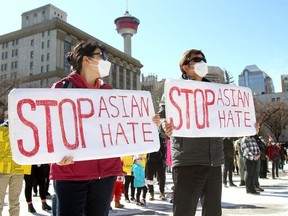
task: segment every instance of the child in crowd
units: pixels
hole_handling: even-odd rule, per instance
[[[136,205],[143,206],[147,205],[146,204],[146,198],[147,188],[145,185],[145,173],[144,168],[141,163],[143,158],[139,155],[135,155],[133,159],[134,163],[132,166],[131,171],[133,172],[134,176],[134,186],[136,190],[137,188],[136,199]],[[143,192],[142,197],[143,198],[140,202],[140,197],[142,192]]]

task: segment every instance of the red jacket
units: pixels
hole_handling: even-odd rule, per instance
[[[122,164],[119,156],[118,158],[99,159],[95,160],[79,161],[74,162],[74,164],[62,166],[58,166],[57,164],[51,164],[50,175],[50,179],[55,180],[87,180],[103,178],[111,176],[123,175]],[[72,87],[75,88],[111,89],[111,86],[107,84],[100,80],[97,80],[94,86],[89,85],[79,74],[73,73],[65,78],[53,84],[52,88],[62,88],[64,81],[68,81],[73,83]]]
[[[268,145],[267,150],[267,154],[270,161],[276,161],[278,160],[279,162],[280,158],[280,150],[277,145]]]

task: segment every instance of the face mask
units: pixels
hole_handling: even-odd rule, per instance
[[[111,64],[109,61],[104,61],[103,59],[99,59],[101,60],[98,60],[98,65],[92,64],[88,64],[91,66],[93,66],[98,67],[99,75],[99,77],[105,77],[109,75]],[[96,59],[91,59],[94,60]]]
[[[208,67],[207,63],[203,62],[198,62],[200,63],[196,63],[194,66],[194,70],[197,75],[201,77],[205,77],[207,75],[208,71]]]
[[[142,162],[142,160],[136,160],[137,165],[138,164],[141,164]]]

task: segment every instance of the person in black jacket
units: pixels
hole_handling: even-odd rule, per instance
[[[223,144],[224,160],[225,160],[223,174],[223,183],[224,187],[227,187],[227,175],[228,173],[229,185],[231,187],[236,187],[236,186],[233,182],[233,166],[235,159],[234,150],[233,139],[229,137],[225,137],[223,140]]]
[[[159,199],[162,200],[166,200],[165,195],[165,190],[166,174],[165,169],[166,171],[166,150],[167,152],[166,143],[166,137],[161,137],[161,135],[159,135],[160,143],[160,149],[156,152],[149,153],[147,154],[146,163],[145,170],[146,168],[146,176],[147,180],[149,180],[153,182],[153,177],[156,175],[159,182],[159,188],[160,192]],[[153,184],[148,184],[148,188],[150,195],[150,201],[154,201],[154,188]]]
[[[173,175],[174,188],[173,207],[173,216],[195,215],[197,208],[198,200],[201,200],[203,216],[220,216],[222,213],[221,205],[222,185],[222,177],[221,166],[224,162],[223,146],[223,142],[222,138],[212,137],[201,138],[179,137],[175,137],[171,136],[173,131],[172,124],[165,121],[165,99],[162,97],[158,114],[160,115],[161,121],[160,130],[162,129],[170,137],[171,143]],[[182,78],[188,80],[193,80],[201,82],[210,82],[205,77],[208,71],[205,56],[201,50],[192,49],[185,52],[182,56],[179,63],[180,69],[182,72]]]

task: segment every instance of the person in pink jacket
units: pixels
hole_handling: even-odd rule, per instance
[[[51,164],[50,179],[54,180],[54,185],[56,194],[57,204],[56,214],[60,216],[78,216],[82,215],[89,216],[108,216],[110,204],[114,184],[117,176],[122,175],[122,164],[119,157],[115,158],[80,161],[73,161],[73,157],[65,157],[58,163]],[[86,88],[95,90],[102,89],[112,89],[112,87],[100,79],[101,78],[109,75],[111,63],[108,61],[107,54],[104,47],[100,44],[94,41],[85,41],[78,44],[68,56],[68,60],[72,67],[72,71],[70,75],[59,81],[53,84],[52,88]]]

